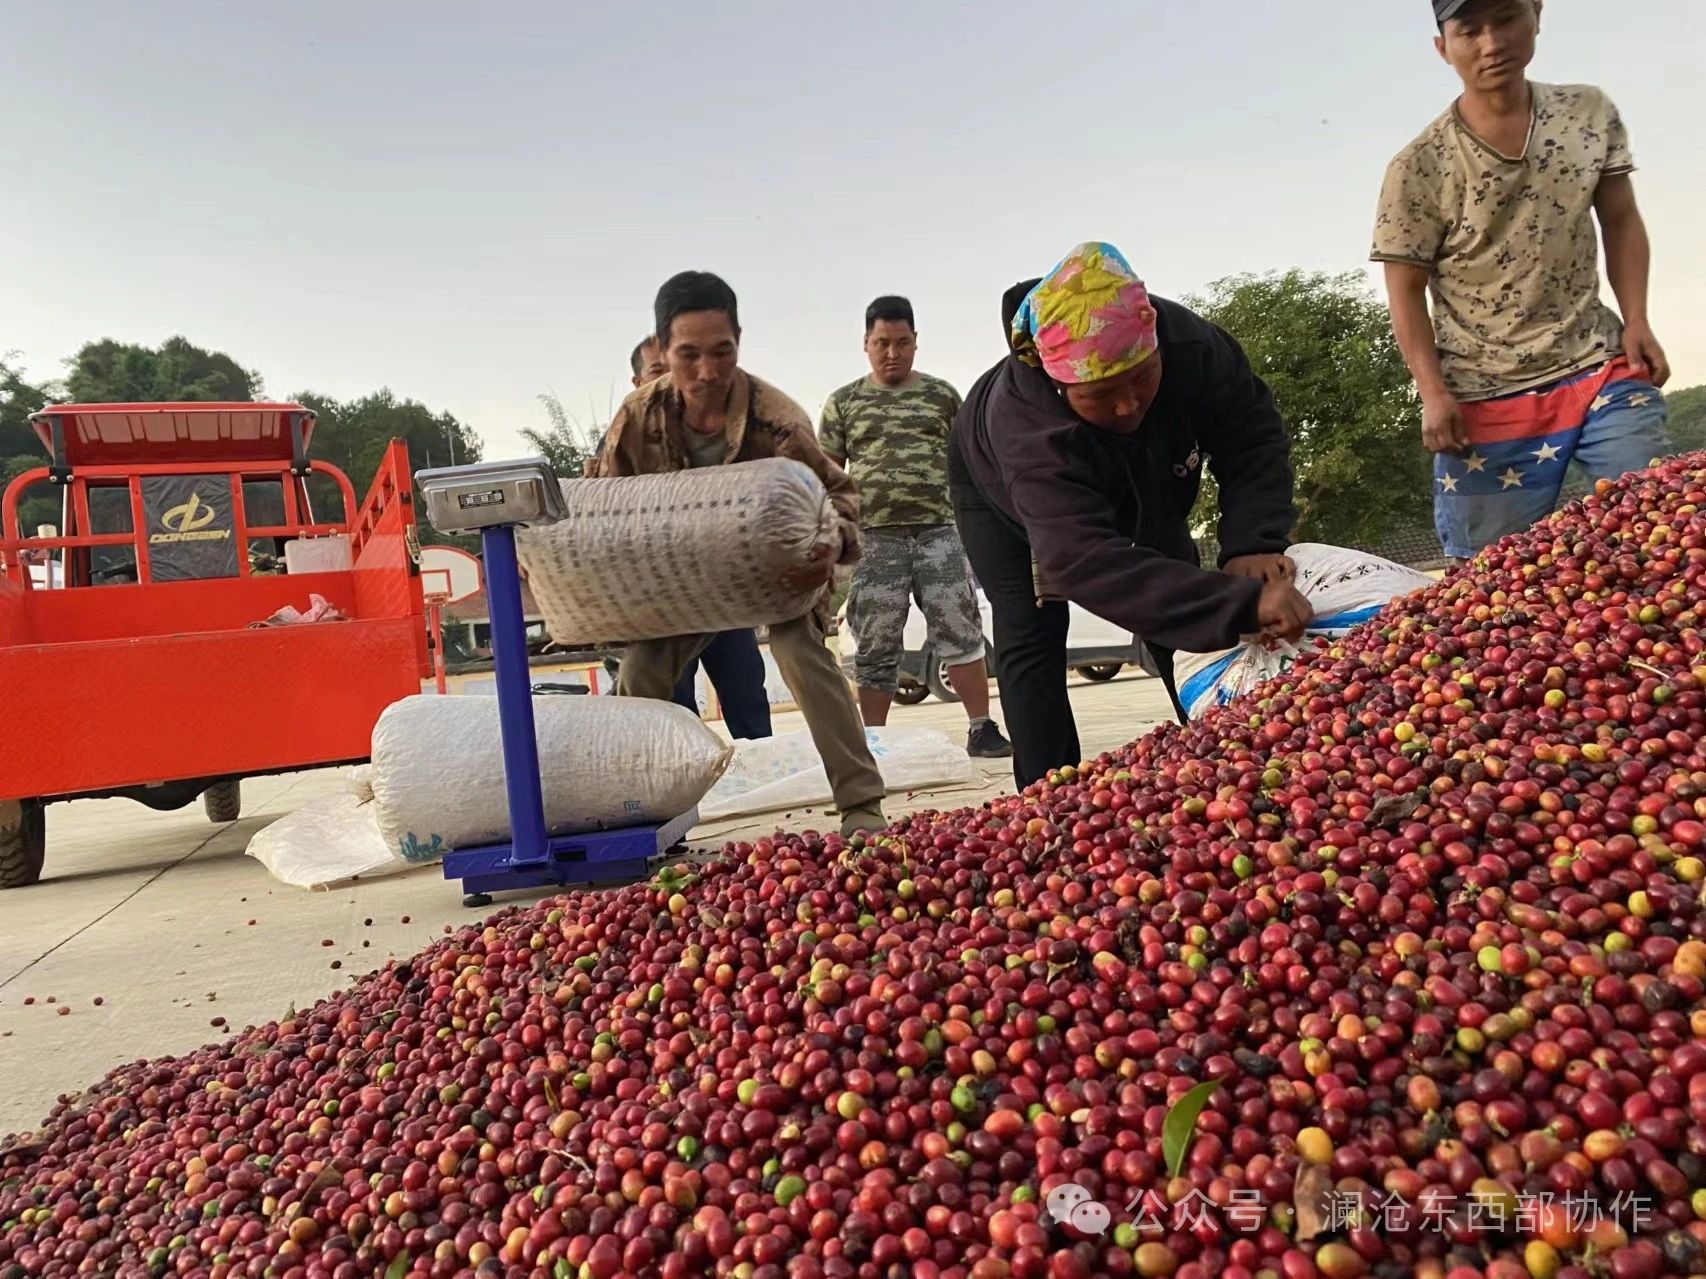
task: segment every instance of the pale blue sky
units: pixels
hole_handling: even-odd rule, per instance
[[[0,343],[45,378],[86,338],[153,342],[178,332],[260,368],[273,395],[308,389],[349,397],[386,385],[473,424],[496,456],[515,452],[517,428],[544,423],[535,396],[550,387],[582,414],[627,386],[625,362],[660,281],[684,267],[719,271],[741,296],[745,366],[778,383],[815,414],[830,389],[862,373],[861,309],[877,292],[906,292],[919,310],[922,366],[965,386],[1000,353],[999,294],[1085,238],[1113,240],[1159,293],[1177,296],[1236,271],[1361,268],[1384,163],[1453,97],[1456,80],[1434,54],[1424,0],[1211,0],[1078,5],[948,0],[617,5],[435,2],[12,3],[0,39],[8,193],[0,208]],[[1624,110],[1639,167],[1637,187],[1656,246],[1652,317],[1683,384],[1706,381],[1706,94],[1702,0],[1551,0],[1534,77],[1602,84]]]

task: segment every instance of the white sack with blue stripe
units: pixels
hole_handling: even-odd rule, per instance
[[[1285,671],[1299,654],[1311,647],[1314,639],[1337,637],[1377,615],[1394,599],[1432,585],[1434,579],[1424,573],[1361,551],[1316,544],[1297,544],[1287,552],[1297,567],[1296,586],[1314,608],[1314,616],[1301,645],[1279,645],[1271,649],[1258,641],[1207,654],[1175,653],[1174,673],[1180,699],[1189,717],[1195,719],[1213,707],[1224,705]]]

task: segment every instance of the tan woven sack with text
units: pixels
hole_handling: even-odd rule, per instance
[[[650,476],[562,480],[567,516],[557,523],[519,532],[518,550],[529,587],[554,641],[568,645],[615,643],[764,626],[803,617],[822,593],[789,591],[778,581],[786,571],[806,566],[816,548],[834,539],[838,519],[821,482],[805,463],[773,458]]]

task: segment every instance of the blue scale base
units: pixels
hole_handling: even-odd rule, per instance
[[[532,888],[629,882],[645,877],[652,860],[680,842],[699,820],[696,809],[660,826],[652,825],[548,838],[545,858],[538,860],[516,861],[512,844],[504,843],[452,851],[441,860],[445,880],[461,880],[464,892],[469,896]]]

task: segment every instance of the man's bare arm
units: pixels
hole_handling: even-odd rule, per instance
[[[1463,453],[1469,443],[1458,405],[1446,385],[1437,348],[1436,334],[1427,306],[1429,268],[1414,263],[1386,261],[1383,266],[1395,339],[1416,383],[1423,406],[1423,442],[1432,452]]]
[[[1668,360],[1652,332],[1647,313],[1651,250],[1648,234],[1639,210],[1630,173],[1603,176],[1595,192],[1595,207],[1604,240],[1607,275],[1625,321],[1624,354],[1639,376],[1648,377],[1656,386],[1663,386],[1669,376]]]

